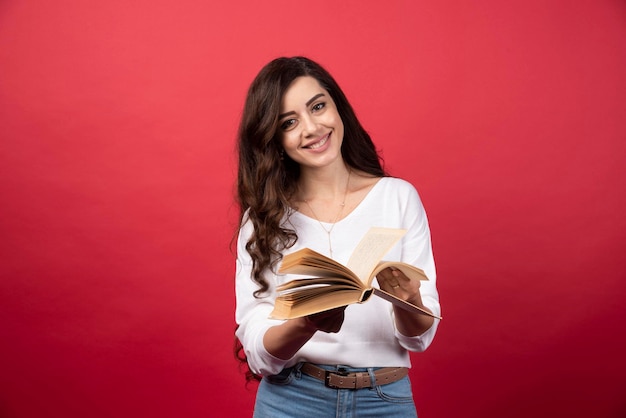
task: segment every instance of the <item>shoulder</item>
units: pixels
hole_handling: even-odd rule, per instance
[[[415,187],[409,182],[401,178],[385,176],[386,177],[380,177],[372,176],[362,172],[354,171],[353,176],[352,184],[353,191],[358,191],[363,190],[368,191],[374,188],[389,190],[393,190],[401,192],[416,192]]]
[[[424,210],[421,198],[415,186],[410,182],[401,178],[391,177],[383,177],[380,180],[376,188],[379,194],[376,199],[394,203],[408,213],[420,212]]]
[[[395,177],[384,177],[379,179],[379,184],[380,188],[392,193],[411,195],[417,195],[417,191],[413,184],[403,179]]]

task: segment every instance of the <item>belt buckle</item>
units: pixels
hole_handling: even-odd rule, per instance
[[[336,375],[344,377],[348,376],[350,374],[346,371],[348,370],[343,370],[343,372],[341,368],[339,370],[335,371],[329,370],[325,370],[325,372],[324,383],[326,387],[334,389],[341,389],[342,387],[334,385],[330,382],[331,375]]]

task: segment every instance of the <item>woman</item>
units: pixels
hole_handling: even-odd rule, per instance
[[[249,88],[239,133],[238,197],[241,210],[241,220],[237,248],[236,295],[237,338],[241,342],[250,370],[263,377],[258,389],[255,410],[255,417],[353,416],[416,416],[407,370],[410,365],[409,351],[422,351],[431,345],[439,320],[402,310],[379,298],[372,298],[367,302],[300,318],[283,321],[268,318],[276,296],[276,286],[296,277],[276,274],[283,255],[305,247],[315,250],[345,264],[362,236],[373,226],[407,229],[407,234],[384,258],[407,262],[424,270],[430,280],[423,282],[410,280],[397,270],[385,270],[376,277],[380,288],[435,314],[440,314],[434,264],[427,218],[416,190],[406,181],[386,176],[376,149],[335,80],[319,65],[304,57],[276,58],[261,70]]]

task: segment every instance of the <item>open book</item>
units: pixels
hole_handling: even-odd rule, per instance
[[[313,276],[308,278],[296,279],[277,287],[278,295],[270,317],[277,319],[292,319],[355,303],[364,303],[373,294],[409,311],[441,318],[429,312],[378,288],[372,286],[373,280],[379,272],[388,267],[392,267],[399,270],[412,280],[428,280],[423,270],[403,262],[381,261],[382,257],[403,237],[407,230],[388,228],[372,227],[362,239],[353,253],[346,266],[308,248],[301,249],[284,257],[278,273],[286,273]]]

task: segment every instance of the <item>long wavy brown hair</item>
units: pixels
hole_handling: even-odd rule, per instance
[[[239,159],[237,189],[237,197],[240,210],[240,227],[247,219],[253,224],[253,232],[245,246],[252,259],[252,278],[259,286],[254,296],[259,297],[268,290],[269,284],[263,274],[268,270],[274,271],[277,264],[282,259],[282,252],[293,245],[298,239],[296,231],[288,227],[289,203],[296,190],[300,174],[300,166],[283,153],[279,127],[279,115],[282,99],[286,91],[296,78],[306,76],[314,77],[333,99],[344,126],[344,135],[341,151],[343,159],[348,167],[376,176],[386,176],[379,154],[369,135],[359,122],[353,109],[339,85],[323,67],[308,58],[298,56],[277,58],[263,67],[249,88],[239,129],[237,147]],[[241,343],[235,337],[235,354],[243,364],[246,360]],[[259,378],[247,369],[247,379]]]

